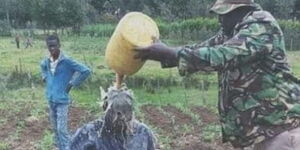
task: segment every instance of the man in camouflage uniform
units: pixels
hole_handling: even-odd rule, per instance
[[[243,148],[255,145],[255,149],[260,150],[300,150],[300,91],[298,79],[292,76],[286,58],[285,46],[283,34],[277,22],[270,13],[262,10],[261,7],[252,0],[218,0],[210,10],[218,15],[220,23],[222,28],[218,34],[205,42],[198,44],[176,48],[171,48],[160,42],[155,43],[148,47],[142,48],[138,48],[138,53],[136,58],[160,61],[163,67],[171,67],[178,66],[180,75],[185,75],[199,71],[217,71],[219,80],[219,111],[223,137],[223,142],[230,142],[235,148]]]

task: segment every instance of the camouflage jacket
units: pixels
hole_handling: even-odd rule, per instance
[[[234,147],[246,147],[277,135],[284,131],[299,127],[300,109],[300,87],[290,73],[290,69],[287,62],[283,34],[277,22],[271,14],[262,10],[258,10],[248,14],[239,24],[235,26],[233,37],[226,37],[221,32],[214,37],[203,43],[199,44],[182,47],[178,54],[179,60],[179,71],[181,75],[184,75],[198,71],[217,71],[219,83],[219,107],[220,119],[222,126],[223,142],[231,142]]]
[[[133,131],[132,135],[128,135],[125,145],[121,144],[120,140],[118,140],[118,136],[117,135],[113,135],[108,137],[100,137],[99,134],[101,130],[103,127],[103,121],[100,119],[87,124],[76,131],[76,133],[72,136],[71,141],[70,149],[73,150],[154,150],[155,148],[155,138],[151,130],[144,124],[137,121],[133,121]]]

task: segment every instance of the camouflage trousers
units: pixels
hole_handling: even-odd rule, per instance
[[[68,109],[69,105],[68,104],[64,104],[58,103],[49,102],[49,117],[54,134],[55,145],[60,149],[58,150],[69,150],[70,139],[68,131]]]
[[[254,150],[300,150],[300,127],[289,131],[284,132],[273,138],[263,142],[256,145],[255,144]]]

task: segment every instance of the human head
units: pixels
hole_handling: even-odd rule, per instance
[[[112,133],[121,133],[125,138],[127,131],[131,131],[131,123],[134,118],[133,105],[133,92],[125,87],[121,88],[122,89],[117,89],[114,87],[110,87],[106,93],[102,88],[101,92],[101,95],[104,102],[103,106],[104,112],[105,110],[104,119],[104,127],[102,133],[101,132],[102,135],[107,133],[111,134]]]
[[[46,42],[49,52],[51,56],[52,57],[56,59],[58,58],[60,51],[60,41],[58,37],[54,35],[51,35],[47,37]]]
[[[224,34],[228,36],[232,36],[235,25],[243,19],[246,14],[247,14],[251,11],[256,9],[260,6],[258,4],[254,3],[254,0],[217,0],[211,9],[210,12],[212,12],[219,15],[219,21],[222,27]]]
[[[228,13],[223,15],[219,15],[219,22],[222,28],[224,34],[230,37],[233,36],[234,28],[238,23],[242,21],[244,17],[252,11],[256,9],[255,8],[247,6],[243,6],[243,7],[236,8],[236,9]]]

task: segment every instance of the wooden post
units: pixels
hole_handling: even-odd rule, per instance
[[[293,38],[291,38],[290,47],[290,51],[293,51]]]

